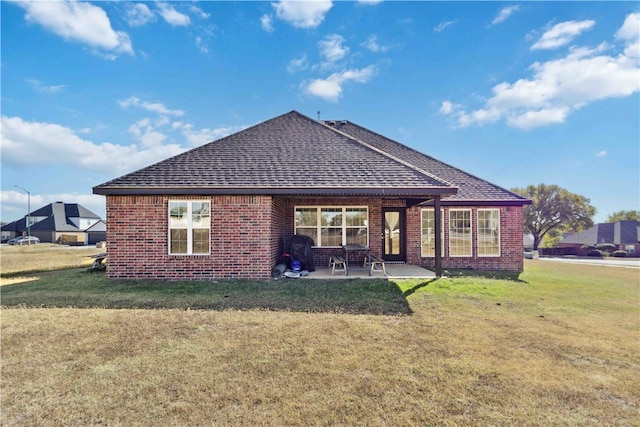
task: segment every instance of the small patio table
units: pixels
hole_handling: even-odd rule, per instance
[[[345,275],[348,276],[349,274],[349,253],[359,251],[366,252],[367,256],[370,252],[370,248],[366,246],[357,244],[348,244],[342,246],[345,251],[345,261],[346,259],[345,266]]]

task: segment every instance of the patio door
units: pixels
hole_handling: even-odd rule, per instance
[[[405,252],[405,218],[406,210],[403,208],[382,208],[383,222],[383,245],[382,256],[385,261],[406,261]]]

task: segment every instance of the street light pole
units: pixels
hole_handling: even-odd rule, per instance
[[[24,188],[20,186],[16,185],[13,186],[22,190],[27,193],[28,197],[28,212],[26,218],[27,223],[28,241],[28,245],[30,246],[31,239],[29,238],[31,237],[30,230],[30,192]]]

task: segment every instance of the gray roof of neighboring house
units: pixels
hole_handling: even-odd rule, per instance
[[[98,215],[78,204],[73,203],[69,204],[61,202],[55,202],[38,209],[30,213],[29,216],[34,217],[44,217],[46,218],[34,224],[30,228],[34,231],[56,231],[60,232],[67,231],[82,231],[72,222],[70,218],[80,218],[101,219]],[[26,216],[18,220],[2,226],[2,231],[23,231],[27,230],[26,221]]]
[[[355,125],[336,126],[333,122],[321,122],[293,111],[236,133],[97,186],[92,190],[97,194],[226,194],[357,195],[403,197],[425,200],[437,194],[450,198],[462,190],[464,200],[501,201],[522,204],[531,203],[524,198]]]
[[[602,223],[596,224],[590,228],[582,232],[573,234],[562,238],[559,243],[562,244],[589,244],[594,245],[600,243],[612,243],[617,245],[626,244],[636,244],[640,243],[640,222],[636,221],[619,221],[615,223]]]

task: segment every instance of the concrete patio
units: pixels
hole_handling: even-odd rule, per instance
[[[369,269],[361,266],[350,266],[348,276],[342,271],[337,271],[332,275],[331,267],[323,266],[316,266],[316,271],[310,273],[304,278],[311,279],[332,279],[371,278],[401,279],[418,278],[422,279],[435,278],[435,272],[415,265],[403,264],[386,264],[386,275],[380,270],[374,271],[373,275],[369,276]]]

